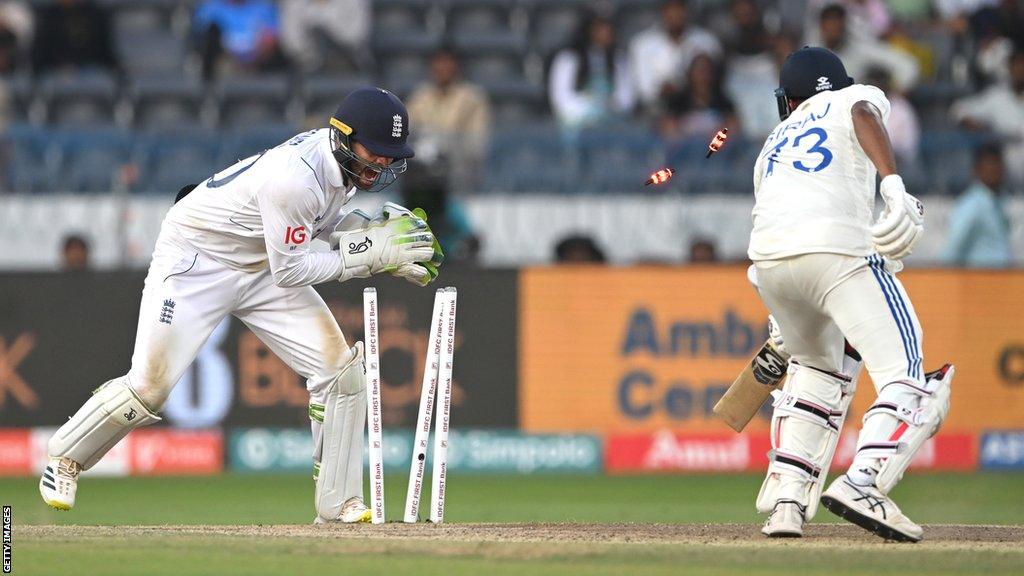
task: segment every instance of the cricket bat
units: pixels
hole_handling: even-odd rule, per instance
[[[788,367],[788,355],[777,349],[769,338],[748,365],[739,375],[714,407],[713,412],[721,418],[736,432],[741,432],[757,412],[773,390],[781,389]]]

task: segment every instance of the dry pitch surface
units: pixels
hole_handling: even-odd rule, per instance
[[[553,523],[525,524],[459,523],[436,526],[390,523],[383,526],[239,525],[147,526],[15,526],[15,574],[206,574],[220,576],[236,574],[379,574],[456,575],[673,574],[776,576],[799,574],[856,575],[1007,575],[1024,573],[1024,526],[928,525],[925,541],[917,544],[888,543],[853,526],[823,524],[810,527],[805,539],[767,540],[759,534],[757,526],[749,524],[569,524]]]
[[[917,544],[888,543],[821,511],[802,540],[769,540],[761,536],[751,501],[761,482],[760,476],[590,477],[579,476],[461,477],[452,482],[448,507],[450,522],[443,525],[315,526],[306,523],[312,514],[307,477],[226,475],[212,478],[93,479],[75,512],[51,512],[39,501],[34,478],[0,481],[0,499],[14,506],[13,574],[130,575],[364,575],[379,574],[522,576],[574,574],[678,574],[763,576],[850,575],[1023,575],[1024,566],[1024,482],[1019,474],[917,475],[900,487],[899,501],[912,517],[928,524],[925,541]],[[388,502],[403,502],[405,485],[392,481]]]
[[[198,536],[213,536],[273,538],[319,538],[361,540],[418,540],[456,542],[519,543],[533,542],[662,544],[667,543],[710,544],[779,544],[837,546],[874,546],[888,543],[855,526],[840,524],[810,525],[803,539],[769,540],[760,535],[759,526],[746,524],[651,524],[629,523],[587,524],[565,523],[470,523],[434,525],[421,524],[413,525],[394,522],[382,526],[358,525],[152,526],[19,526],[17,532],[30,539],[51,540],[55,539]],[[946,525],[927,525],[923,542],[915,544],[887,544],[923,548],[982,548],[1019,550],[1024,548],[1024,526]]]

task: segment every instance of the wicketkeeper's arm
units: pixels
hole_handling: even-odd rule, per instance
[[[276,284],[282,287],[294,287],[318,284],[338,278],[344,270],[344,260],[337,251],[321,252],[310,250],[319,209],[314,191],[292,183],[283,178],[269,181],[258,191],[256,196],[264,226],[264,236],[270,269]]]

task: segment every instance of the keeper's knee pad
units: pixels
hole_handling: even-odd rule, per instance
[[[106,453],[132,430],[161,420],[139,397],[129,385],[125,376],[107,382],[96,391],[69,421],[60,427],[48,443],[48,454],[52,457],[67,457],[79,463],[83,470],[88,470],[100,460]]]

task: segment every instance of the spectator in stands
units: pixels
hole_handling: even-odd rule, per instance
[[[899,92],[905,92],[914,86],[918,79],[919,69],[917,62],[909,55],[875,39],[849,33],[847,21],[847,11],[842,5],[832,4],[824,8],[819,15],[819,29],[822,45],[840,56],[850,76],[859,81],[865,76],[869,69],[877,67],[885,69],[890,73],[894,89]]]
[[[769,95],[778,87],[780,63],[795,49],[795,42],[786,35],[772,36],[764,28],[762,15],[754,0],[733,0],[730,9],[728,31],[723,31],[729,56],[723,87],[728,98],[735,104],[739,125],[747,137],[755,139],[767,136],[779,121],[776,103]]]
[[[630,113],[635,104],[635,95],[629,62],[626,54],[618,47],[613,23],[607,15],[594,12],[583,19],[577,31],[572,45],[558,52],[552,62],[549,80],[549,97],[557,119],[570,135],[582,128],[602,124],[616,117]]]
[[[663,108],[665,112],[660,121],[660,131],[663,137],[683,139],[691,137],[713,134],[724,126],[735,126],[736,122],[733,103],[725,94],[722,85],[722,76],[717,63],[708,55],[700,54],[692,62],[687,72],[686,88],[680,92],[675,92],[664,97]]]
[[[893,20],[889,13],[889,8],[884,0],[810,0],[807,4],[805,27],[807,34],[806,40],[809,44],[816,45],[821,43],[820,31],[815,29],[816,25],[814,19],[819,17],[822,9],[831,5],[838,5],[843,7],[847,16],[849,34],[857,38],[872,39],[879,39],[885,37],[893,24]]]
[[[706,264],[719,262],[715,243],[713,239],[700,237],[692,240],[689,247],[689,262],[693,264]]]
[[[34,30],[34,24],[33,13],[23,1],[0,1],[0,74],[7,74],[24,64],[23,57],[28,54]]]
[[[920,126],[916,112],[910,102],[902,95],[893,91],[889,72],[883,68],[871,68],[863,79],[863,83],[878,87],[885,93],[891,107],[890,113],[886,123],[886,127],[889,134],[894,151],[900,164],[916,164],[918,159],[920,138]]]
[[[686,0],[665,0],[660,7],[661,22],[637,35],[632,41],[630,47],[630,60],[640,101],[648,110],[653,110],[663,99],[684,88],[687,69],[698,54],[707,54],[716,59],[720,57],[722,50],[718,40],[704,29],[690,24],[689,10]]]
[[[89,255],[90,251],[88,243],[84,237],[76,234],[72,234],[65,237],[62,244],[61,261],[61,269],[70,272],[80,272],[89,269]]]
[[[1009,81],[991,86],[981,93],[958,101],[951,108],[952,117],[968,130],[983,131],[990,131],[1007,141],[1005,151],[1011,177],[1015,180],[1024,179],[1024,50],[1018,50],[1011,57],[1008,64],[1009,74]]]
[[[439,155],[448,161],[452,187],[459,191],[470,189],[479,183],[491,126],[491,113],[489,100],[481,88],[462,79],[458,54],[450,47],[445,46],[433,55],[431,62],[431,80],[417,88],[409,98],[408,108],[411,121],[421,145],[436,148]]]
[[[31,59],[35,73],[57,70],[92,68],[119,69],[119,64],[113,46],[110,17],[106,8],[90,0],[62,0],[58,2],[39,4],[36,8],[35,20],[37,27],[33,39]]]
[[[291,60],[297,63],[307,72],[349,72],[367,69],[368,43],[371,26],[371,8],[369,0],[283,0],[280,4],[281,16],[281,42],[284,50]]]
[[[427,212],[429,224],[446,256],[446,265],[455,262],[471,262],[476,258],[479,245],[460,202],[451,197],[446,171],[442,165],[428,165],[418,161],[411,163],[401,185],[402,204],[410,208],[421,207]]]
[[[203,76],[208,79],[219,73],[256,72],[278,69],[284,65],[284,60],[279,44],[280,25],[277,7],[268,0],[206,0],[197,6],[193,21],[194,31],[197,35],[203,59]]]
[[[1000,148],[991,144],[980,147],[975,153],[974,166],[974,181],[958,199],[950,219],[950,226],[943,258],[948,264],[970,267],[1008,267],[1011,263],[1010,223],[1001,196],[1004,174],[1004,163]]]
[[[601,263],[606,263],[606,258],[603,252],[592,238],[582,235],[572,235],[562,239],[556,244],[555,251],[555,258],[557,263],[562,264]]]
[[[998,82],[1008,80],[1007,71],[1007,63],[1015,48],[1024,47],[1024,8],[1019,0],[1004,0],[994,1],[976,0],[976,5],[972,6],[975,10],[968,20],[969,27],[975,47],[973,60],[974,70],[982,83]]]

